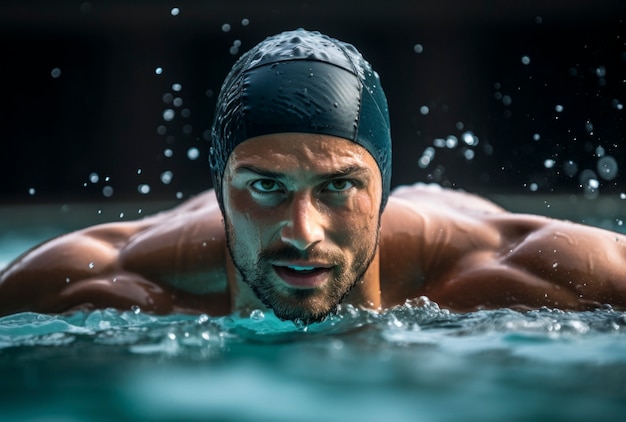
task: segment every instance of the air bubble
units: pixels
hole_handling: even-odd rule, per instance
[[[556,162],[552,159],[546,159],[544,162],[544,167],[549,169],[554,167],[555,163]]]
[[[415,53],[420,54],[424,51],[423,45],[418,43],[414,45],[413,49]]]
[[[32,187],[28,189],[29,196],[30,194],[31,196],[35,195],[36,191],[34,187],[33,189]]]
[[[559,113],[563,112],[564,108],[562,105],[556,105],[555,107],[555,111]]]
[[[533,192],[536,192],[538,190],[538,186],[537,183],[532,183],[529,185],[529,189]]]
[[[249,19],[245,18],[243,20],[242,18],[241,25],[244,26],[248,26],[249,24]]]
[[[526,65],[530,64],[530,57],[526,55],[522,56],[521,60],[522,64]]]
[[[56,79],[60,77],[61,75],[61,69],[57,67],[56,67],[51,70],[51,76]]]
[[[163,68],[161,67],[156,67],[155,70],[155,74],[157,75],[161,75],[163,72]]]
[[[540,134],[536,133],[534,134],[533,135],[533,140],[535,141],[539,141],[541,138]]]
[[[256,309],[250,313],[250,319],[257,321],[260,321],[264,319],[265,317],[264,313],[260,310]]]
[[[221,30],[226,33],[227,31],[228,33],[231,29],[231,25],[227,23],[226,23],[222,25]]]
[[[180,12],[180,9],[176,7],[175,7],[170,10],[171,17],[172,16],[178,16]]]
[[[173,150],[168,148],[164,150],[164,156],[168,158],[172,157],[173,155]]]
[[[94,262],[90,262],[88,265],[89,268],[92,269],[96,266],[95,265]]]
[[[179,83],[176,83],[172,84],[172,90],[176,92],[180,92],[182,89],[182,85]]]
[[[421,106],[420,109],[420,113],[423,115],[428,115],[430,111],[429,107],[427,106]]]

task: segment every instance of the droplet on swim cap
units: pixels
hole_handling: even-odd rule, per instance
[[[377,73],[353,46],[316,32],[299,29],[267,38],[242,56],[235,64],[226,78],[218,98],[212,130],[212,143],[210,161],[214,187],[223,212],[222,181],[228,158],[237,145],[252,137],[276,133],[297,132],[330,135],[350,140],[364,147],[377,162],[382,176],[383,188],[381,212],[386,204],[390,189],[391,169],[391,140],[388,107]]]

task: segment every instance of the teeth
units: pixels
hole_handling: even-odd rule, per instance
[[[296,271],[310,271],[316,268],[312,266],[288,266],[288,268],[289,268]]]

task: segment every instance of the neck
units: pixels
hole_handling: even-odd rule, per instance
[[[368,268],[360,281],[359,280],[344,301],[345,304],[350,304],[356,307],[378,310],[381,308],[380,272],[379,246]]]

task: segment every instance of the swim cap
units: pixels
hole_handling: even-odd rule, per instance
[[[389,195],[391,174],[391,142],[389,116],[387,102],[377,74],[353,46],[316,32],[299,29],[269,37],[240,57],[226,77],[218,98],[212,130],[212,145],[209,159],[216,196],[223,213],[222,180],[228,158],[237,145],[252,137],[276,133],[297,132],[331,135],[351,140],[365,148],[377,162],[382,177],[383,191],[380,212],[384,209]]]

